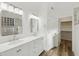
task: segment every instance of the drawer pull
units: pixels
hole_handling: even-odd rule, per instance
[[[21,50],[22,49],[18,49],[17,52],[20,52]]]

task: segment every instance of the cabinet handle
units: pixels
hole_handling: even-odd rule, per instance
[[[18,49],[17,52],[19,52],[23,49]]]

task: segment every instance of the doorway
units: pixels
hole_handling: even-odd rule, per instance
[[[72,51],[72,16],[67,16],[69,17],[65,17],[59,18],[58,23],[60,24],[58,25],[60,34],[59,37],[60,35],[60,40],[58,41],[60,41],[58,46],[49,50],[49,51],[43,53],[42,56],[74,56],[74,53]],[[54,40],[54,42],[55,42],[55,41]]]
[[[72,51],[72,16],[68,16],[66,17],[62,17],[58,20],[60,20],[60,33],[61,39],[59,40],[61,40],[59,48],[59,51],[62,52],[58,55],[70,55],[68,56],[74,55]]]

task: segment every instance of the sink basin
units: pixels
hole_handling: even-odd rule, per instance
[[[21,43],[23,40],[15,40],[13,41],[12,41],[8,44],[11,45]]]

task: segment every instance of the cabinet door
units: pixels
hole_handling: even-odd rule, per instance
[[[21,55],[26,56],[38,56],[43,50],[43,38],[38,38],[40,39],[36,39],[23,45],[22,48],[24,50],[21,51]]]
[[[19,46],[6,51],[1,53],[2,56],[20,56],[22,53],[23,49],[22,46],[24,45],[21,45]],[[24,52],[23,51],[23,53],[24,53]]]
[[[21,49],[22,47],[22,50],[20,54],[22,56],[38,56],[43,50],[43,39],[38,39],[34,40],[23,45],[22,45]]]
[[[34,44],[33,46],[33,41],[26,43],[21,46],[22,50],[19,54],[21,56],[33,56],[33,48]]]
[[[59,40],[58,39],[58,34],[57,34],[53,37],[54,41],[54,47],[58,47]]]
[[[34,54],[32,55],[37,56],[43,51],[43,38],[39,38],[35,40],[34,43],[33,52]]]
[[[18,56],[17,49],[18,48],[15,48],[11,49],[0,54],[3,56]]]

